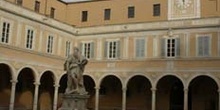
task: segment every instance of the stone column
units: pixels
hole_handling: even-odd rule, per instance
[[[95,110],[99,110],[99,92],[100,88],[98,87],[94,88],[96,89],[95,100]]]
[[[35,82],[34,84],[35,86],[35,90],[34,97],[33,110],[37,110],[38,99],[39,87],[40,83],[39,82]]]
[[[14,110],[14,106],[15,94],[16,86],[17,80],[11,80],[12,85],[11,88],[11,92],[10,101],[9,110]]]
[[[218,89],[219,98],[218,101],[219,99],[218,104],[218,110],[220,110],[220,89]]]
[[[127,88],[123,88],[122,90],[123,94],[122,101],[122,110],[126,110],[126,94]]]
[[[151,88],[152,94],[152,110],[156,110],[156,88]]]
[[[59,85],[54,85],[55,89],[54,87],[55,91],[54,92],[54,97],[53,110],[57,110],[57,105],[58,97],[58,93]]]
[[[188,89],[184,89],[184,110],[188,110]]]

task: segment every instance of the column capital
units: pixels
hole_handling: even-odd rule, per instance
[[[188,92],[189,89],[188,88],[184,88],[184,92]]]
[[[158,89],[154,88],[151,88],[151,91],[156,91]]]
[[[34,82],[35,87],[36,86],[39,86],[40,84],[40,82]]]
[[[54,87],[57,88],[61,86],[59,84],[55,84]]]
[[[95,87],[96,90],[99,90],[101,88],[99,87]]]
[[[15,84],[16,82],[17,84],[18,80],[10,80],[10,82]]]
[[[126,86],[125,88],[122,88],[122,91],[127,91],[127,90]]]

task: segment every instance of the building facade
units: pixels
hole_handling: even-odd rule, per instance
[[[71,53],[74,46],[80,47],[83,55],[89,59],[89,63],[86,67],[84,75],[84,81],[86,89],[90,96],[87,107],[90,110],[220,110],[220,19],[220,0],[98,0],[83,2],[77,2],[67,3],[57,0],[0,0],[0,109],[5,110],[55,110],[61,106],[62,100],[66,85],[66,73],[63,69],[63,65],[67,56]]]

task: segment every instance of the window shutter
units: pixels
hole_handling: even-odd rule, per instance
[[[90,49],[90,57],[93,58],[94,58],[94,42],[91,42],[90,47],[91,51]]]
[[[104,58],[107,58],[108,50],[108,42],[106,40],[105,43],[104,54]]]
[[[136,53],[135,52],[136,57],[139,57],[141,55],[139,54],[140,52],[139,53],[140,45],[139,40],[141,39],[136,39],[136,49],[135,47]]]
[[[180,38],[176,38],[176,46],[175,44],[176,52],[176,56],[179,57],[180,57],[180,46],[181,46],[180,42]]]
[[[120,41],[117,41],[117,48],[116,46],[117,50],[117,58],[120,58],[120,47],[121,49],[120,45]]]
[[[198,37],[197,40],[197,54],[198,56],[202,56],[203,54],[203,38],[202,37]]]
[[[206,36],[205,36],[203,41],[204,45],[203,44],[204,48],[204,56],[209,56],[210,54],[210,37]]]
[[[166,40],[167,39],[163,38],[161,40],[161,57],[165,57],[166,49],[165,51],[166,47]]]

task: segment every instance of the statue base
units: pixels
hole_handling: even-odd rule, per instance
[[[86,105],[87,107],[86,103],[87,105],[87,100],[89,97],[89,95],[72,94],[71,94],[64,94],[63,99],[62,106],[57,110],[87,110]]]

